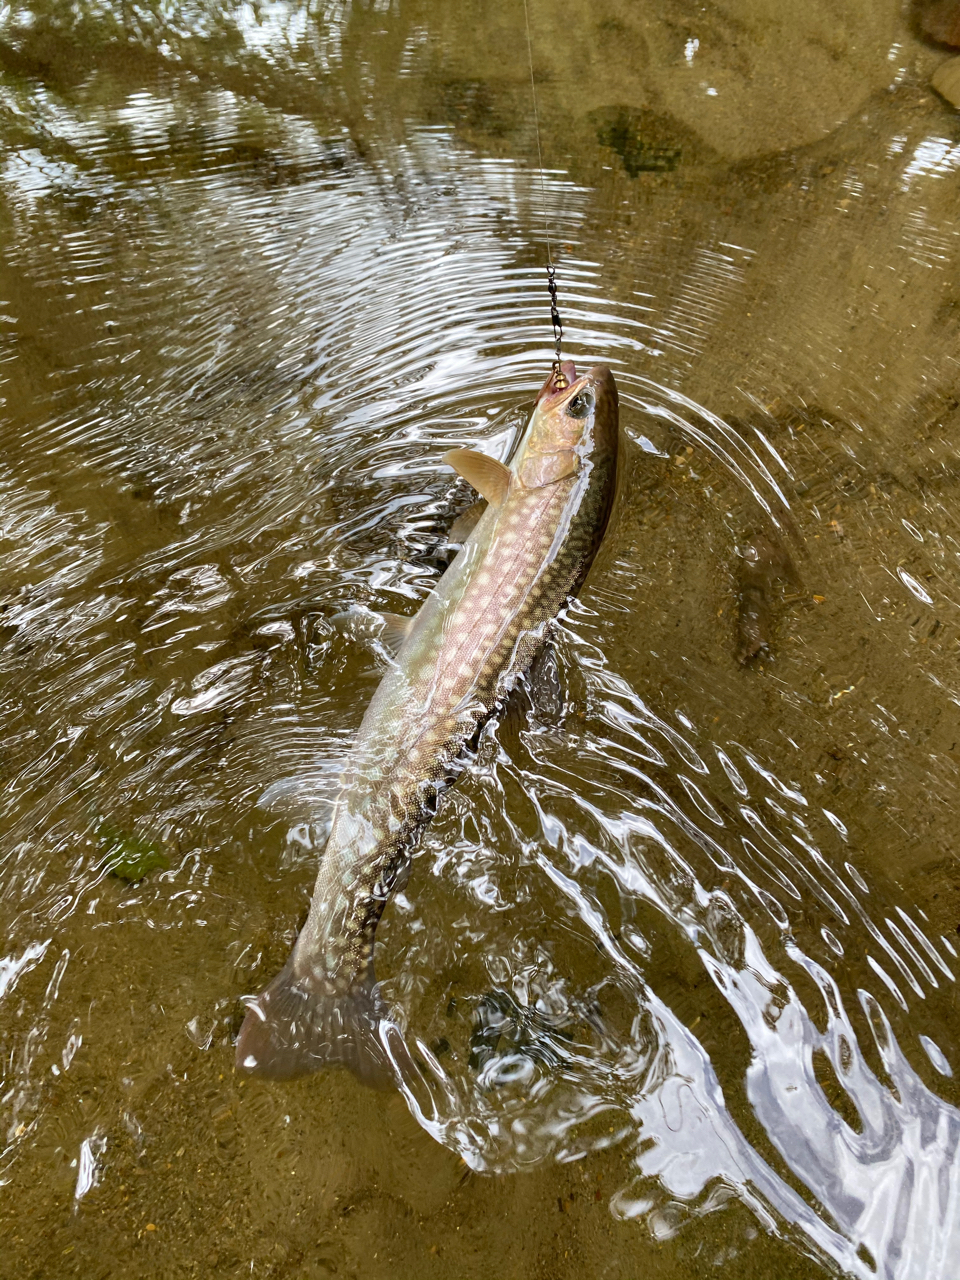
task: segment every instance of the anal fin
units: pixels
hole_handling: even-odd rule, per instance
[[[391,657],[395,657],[409,633],[415,618],[398,615],[388,612],[372,610],[364,606],[355,606],[330,618],[330,623],[343,633],[361,639],[378,641]]]
[[[395,657],[408,635],[416,619],[387,612],[381,612],[377,614],[383,623],[378,639],[391,655]]]
[[[558,725],[562,722],[566,707],[566,699],[555,647],[548,638],[542,645],[534,657],[525,675],[535,716],[541,723]]]

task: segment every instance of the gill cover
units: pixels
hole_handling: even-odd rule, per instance
[[[531,422],[517,461],[517,475],[526,488],[539,488],[577,474],[583,454],[591,449],[593,442],[593,420],[597,408],[599,387],[613,382],[608,370],[599,365],[578,378],[574,362],[565,362],[560,368],[555,367],[539,393]]]

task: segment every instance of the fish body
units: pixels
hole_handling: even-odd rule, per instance
[[[239,1067],[279,1077],[298,1075],[335,1062],[348,1066],[370,1084],[390,1082],[377,1030],[380,1017],[373,972],[374,932],[414,835],[429,817],[455,757],[536,654],[550,620],[582,582],[606,527],[615,489],[618,436],[618,395],[611,372],[600,365],[578,379],[571,362],[548,378],[509,466],[471,450],[455,450],[445,458],[487,498],[487,506],[456,557],[414,619],[389,621],[399,647],[368,708],[343,774],[307,920],[282,971],[248,1008],[236,1046]]]

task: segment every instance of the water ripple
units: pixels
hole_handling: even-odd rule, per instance
[[[374,656],[329,621],[350,603],[410,611],[434,585],[444,526],[467,494],[437,459],[454,444],[508,449],[551,356],[540,248],[539,180],[515,159],[478,156],[447,126],[408,125],[401,141],[365,153],[347,127],[323,130],[225,91],[180,85],[69,110],[40,84],[0,99],[30,135],[0,169],[8,252],[0,289],[19,346],[0,355],[9,453],[0,465],[2,790],[0,824],[5,952],[0,962],[3,1033],[3,1177],[11,1180],[54,1121],[48,1088],[96,1061],[107,1084],[96,1114],[73,1123],[75,1203],[94,1197],[121,1142],[146,1142],[113,1051],[127,996],[152,1004],[145,1049],[172,1073],[170,1039],[227,1057],[233,1007],[286,949],[312,879],[339,764],[380,673]],[[556,644],[569,692],[563,723],[489,724],[417,851],[411,881],[383,919],[380,969],[396,1020],[382,1029],[389,1053],[413,1053],[403,1092],[421,1125],[475,1168],[501,1172],[617,1147],[630,1170],[611,1207],[663,1240],[736,1197],[769,1229],[855,1276],[948,1277],[956,1246],[958,1112],[936,1092],[956,1070],[949,1015],[958,954],[901,883],[853,840],[855,799],[899,823],[894,784],[917,776],[931,812],[957,796],[957,771],[945,746],[907,752],[904,701],[881,707],[848,651],[796,662],[744,673],[716,637],[737,607],[738,547],[759,529],[791,545],[811,582],[792,594],[810,636],[831,597],[863,599],[875,632],[942,702],[960,704],[951,667],[915,628],[956,604],[957,511],[938,495],[953,462],[932,428],[896,496],[858,427],[745,376],[718,409],[698,401],[697,380],[752,290],[757,251],[736,244],[718,220],[682,243],[656,228],[636,246],[624,275],[604,252],[593,191],[553,170],[544,187],[561,261],[562,304],[570,356],[612,364],[622,390],[626,500],[587,590],[556,627]],[[934,272],[956,251],[956,233],[920,206],[904,208],[896,251]],[[311,34],[276,5],[249,34],[280,67]],[[901,201],[947,174],[954,152],[930,138],[903,160]],[[329,69],[340,61],[343,30],[333,21],[312,56]],[[811,725],[831,725],[824,759],[805,760],[802,745]],[[91,987],[88,958],[108,977]]]

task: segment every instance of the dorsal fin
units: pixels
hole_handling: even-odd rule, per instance
[[[513,476],[511,470],[496,459],[472,449],[454,449],[443,455],[443,460],[474,487],[492,506],[500,506],[504,500]]]

